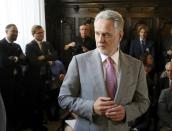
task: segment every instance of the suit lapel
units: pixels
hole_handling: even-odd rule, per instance
[[[95,93],[95,98],[99,96],[107,96],[107,92],[105,84],[103,69],[103,65],[101,59],[101,57],[97,49],[95,50],[94,51],[92,55],[94,56],[89,58],[89,62],[87,63],[90,69],[90,73],[93,73],[89,76],[91,76],[94,83],[94,88],[97,88],[95,89],[94,89],[96,94]],[[92,64],[93,63],[95,64]]]
[[[42,53],[39,47],[37,42],[34,40],[33,41],[34,46],[37,51],[36,51],[38,54],[39,55],[43,54]]]
[[[126,96],[124,96],[126,91],[127,92],[128,92],[127,85],[128,85],[130,81],[129,82],[130,78],[129,80],[130,76],[130,68],[128,60],[127,60],[124,55],[120,50],[119,58],[120,66],[119,64],[120,68],[120,79],[119,86],[117,90],[117,92],[115,98],[115,102],[117,103],[121,103],[122,98]]]

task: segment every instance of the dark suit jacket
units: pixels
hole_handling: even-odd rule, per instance
[[[144,53],[148,52],[148,53],[152,54],[152,55],[155,59],[155,54],[154,43],[152,41],[146,40],[144,48],[144,52],[142,52],[142,48],[140,43],[140,39],[139,38],[135,38],[137,39],[132,40],[130,46],[130,53],[129,54],[134,57],[138,59],[140,59],[144,54]]]
[[[162,90],[168,88],[169,88],[169,78],[167,77],[163,77],[165,78],[161,78],[158,83],[157,85],[156,92],[156,100],[158,103],[158,100]]]
[[[4,79],[8,80],[9,79],[14,76],[13,75],[14,69],[19,70],[19,67],[22,62],[23,64],[24,58],[24,56],[22,51],[20,45],[16,44],[17,43],[12,43],[12,44],[7,42],[7,40],[5,38],[0,41],[0,76]],[[15,62],[14,61],[13,56],[17,56],[19,59],[17,63]]]
[[[0,92],[0,131],[6,131],[6,114],[4,105],[1,94]]]
[[[159,127],[168,127],[172,128],[172,89],[170,88],[169,88],[162,90],[159,100],[158,107],[159,125]]]
[[[18,114],[20,108],[21,110],[21,104],[17,104],[20,103],[22,101],[21,96],[23,92],[22,79],[23,81],[22,66],[25,58],[20,46],[21,45],[19,45],[15,43],[8,43],[6,39],[5,38],[0,41],[0,84],[1,92],[6,110],[7,117],[8,121],[7,120],[8,124],[6,125],[10,125],[12,122],[14,125],[14,118],[17,123],[19,118],[20,120],[20,114]],[[18,57],[18,61],[15,61],[14,56]]]
[[[50,66],[48,62],[49,61],[54,61],[57,57],[57,56],[54,50],[50,44],[50,43],[43,41],[42,46],[42,51],[39,47],[38,43],[34,40],[31,41],[31,42],[26,45],[26,51],[25,51],[27,59],[28,59],[28,67],[26,73],[26,80],[27,78],[26,85],[26,93],[28,104],[28,105],[30,104],[29,108],[33,107],[35,109],[33,110],[42,109],[44,105],[45,108],[45,102],[47,99],[47,93],[48,85],[47,85],[51,78],[51,75]],[[45,59],[40,61],[39,59],[38,61],[38,57],[43,55],[44,57],[45,55]]]
[[[168,50],[172,50],[172,37],[168,37],[170,38],[167,38],[163,40],[162,39],[161,46],[161,50],[163,54],[163,58],[165,59],[165,63],[171,60],[172,58],[172,56],[169,56],[167,53]]]
[[[90,37],[85,38],[83,42],[83,39],[79,36],[77,37],[73,40],[76,44],[74,48],[72,48],[73,52],[73,56],[74,55],[78,54],[83,53],[82,48],[82,46],[86,47],[88,50],[92,50],[96,48],[96,45],[94,39],[93,39]]]
[[[44,41],[42,45],[43,46],[42,48],[42,52],[40,49],[36,41],[34,40],[32,41],[26,45],[26,57],[28,58],[29,64],[29,68],[28,66],[30,72],[34,77],[34,75],[38,77],[39,77],[42,65],[43,66],[45,66],[47,72],[45,73],[48,73],[49,67],[48,61],[53,61],[57,59],[57,54],[54,50],[52,46],[51,47],[50,43]],[[39,61],[38,58],[39,56],[43,55],[44,55],[46,59],[43,61]]]

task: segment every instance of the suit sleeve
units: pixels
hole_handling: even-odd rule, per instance
[[[168,102],[167,99],[167,95],[165,91],[166,90],[162,91],[162,92],[159,99],[158,106],[158,115],[160,119],[160,121],[165,122],[163,123],[167,123],[165,124],[172,128],[172,117],[170,113],[169,112],[168,108],[166,107],[168,107],[167,102]]]
[[[130,121],[135,119],[140,116],[147,111],[150,102],[148,96],[148,92],[146,78],[144,70],[143,64],[138,64],[140,65],[139,72],[137,78],[136,88],[135,91],[132,102],[127,104],[126,106],[125,104],[126,114],[126,121]]]
[[[76,57],[74,56],[68,68],[68,70],[62,85],[60,91],[58,99],[59,105],[64,109],[66,109],[70,111],[71,112],[73,112],[81,117],[83,117],[89,120],[92,120],[93,109],[93,103],[95,103],[91,100],[87,100],[80,97],[80,92],[81,86],[80,82],[79,71],[77,63]]]
[[[48,50],[47,54],[44,54],[46,58],[46,61],[55,61],[57,58],[57,53],[54,49],[52,45],[48,42],[44,43],[46,44],[47,52]]]

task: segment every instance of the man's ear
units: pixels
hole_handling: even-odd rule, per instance
[[[120,33],[120,43],[122,39],[123,38],[124,32],[122,30]]]

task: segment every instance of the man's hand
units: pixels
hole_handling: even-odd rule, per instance
[[[168,49],[167,54],[171,56],[172,54],[172,50],[169,50]]]
[[[45,60],[45,56],[41,55],[42,56],[38,56],[38,60],[41,61]]]
[[[49,63],[50,67],[53,63],[53,61],[48,61],[48,65]]]
[[[82,51],[85,52],[89,51],[88,48],[87,48],[84,46],[82,46]]]
[[[71,47],[75,47],[76,43],[74,42],[72,42],[70,43],[66,45],[65,45],[64,49],[67,50]]]
[[[65,74],[60,74],[59,76],[59,80],[63,81],[65,76]]]
[[[120,105],[114,105],[113,107],[107,110],[105,114],[106,116],[107,117],[111,119],[113,121],[120,121],[124,120],[125,116],[125,110],[124,106]]]
[[[16,63],[18,62],[19,58],[16,56],[9,56],[8,59]]]
[[[95,102],[93,108],[95,114],[101,115],[105,115],[105,112],[109,109],[113,107],[114,107],[114,102],[110,99],[112,98],[106,97],[99,97]]]

